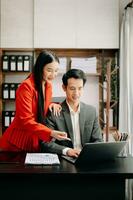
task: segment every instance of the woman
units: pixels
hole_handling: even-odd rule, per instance
[[[52,138],[52,137],[60,140],[63,139],[67,139],[66,133],[50,129],[44,125],[44,121],[48,108],[53,109],[56,115],[58,113],[60,108],[61,108],[59,104],[53,104],[55,103],[50,104],[52,96],[52,89],[51,82],[56,76],[58,72],[59,66],[59,60],[57,56],[53,53],[45,50],[40,53],[33,68],[31,75],[27,79],[22,82],[16,92],[16,114],[14,120],[8,128],[3,135],[0,140],[0,149],[7,151],[17,151],[36,152],[40,152],[40,147],[39,143],[42,141],[49,142]]]

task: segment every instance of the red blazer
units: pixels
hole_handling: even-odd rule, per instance
[[[30,76],[30,77],[23,82],[21,84],[17,90],[16,93],[16,114],[14,119],[10,126],[8,128],[0,139],[0,149],[2,149],[8,151],[19,151],[34,152],[38,152],[39,150],[39,140],[48,141],[52,140],[51,139],[51,129],[37,122],[37,112],[38,98],[38,94],[35,88],[33,77],[33,75]],[[45,99],[44,106],[45,104],[44,113],[46,114],[48,110],[49,105],[51,101],[52,95],[52,87],[50,83],[46,83],[45,86]]]

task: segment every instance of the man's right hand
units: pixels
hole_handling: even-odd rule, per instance
[[[67,156],[74,157],[78,157],[78,155],[79,155],[81,150],[75,149],[69,149],[67,152]]]

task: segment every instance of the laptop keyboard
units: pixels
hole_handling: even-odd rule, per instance
[[[63,155],[62,157],[67,160],[71,162],[71,163],[75,163],[77,159],[78,158],[68,157],[70,156],[65,156]]]

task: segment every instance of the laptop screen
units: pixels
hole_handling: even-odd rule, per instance
[[[67,157],[65,156],[64,158],[72,163],[76,165],[88,165],[101,162],[110,161],[111,161],[115,160],[120,153],[123,149],[127,143],[127,141],[119,141],[115,142],[108,142],[90,143],[86,143],[83,148],[77,159],[72,159],[71,157]]]

